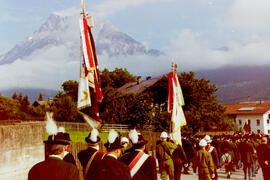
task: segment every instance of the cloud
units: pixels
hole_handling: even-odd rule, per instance
[[[69,49],[65,46],[52,46],[50,47],[41,49],[35,52],[23,60],[19,59],[13,63],[0,66],[0,75],[1,89],[5,89],[19,87],[28,87],[50,89],[59,89],[64,81],[71,79],[79,79],[79,61],[74,61],[72,57],[69,56]]]
[[[139,6],[145,4],[152,3],[156,3],[160,1],[172,1],[170,0],[105,0],[105,1],[99,4],[93,6],[92,10],[98,14],[98,15],[102,17],[106,17],[110,15],[112,15],[121,10],[127,9],[127,8]]]
[[[237,0],[235,1],[234,1],[228,13],[227,22],[230,27],[237,29],[241,31],[253,32],[256,33],[265,32],[270,30],[270,1],[266,0],[255,1],[253,0]]]

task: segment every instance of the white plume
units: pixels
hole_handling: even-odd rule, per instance
[[[53,113],[51,112],[46,112],[46,121],[47,119],[46,124],[46,130],[49,136],[50,135],[56,135],[58,131],[57,126],[54,120],[53,119]]]
[[[129,137],[131,140],[133,144],[137,144],[138,142],[139,137],[137,131],[134,129],[129,132]]]
[[[99,133],[97,129],[94,128],[91,132],[90,140],[94,142],[97,142],[97,137]]]
[[[58,132],[65,133],[65,128],[63,127],[59,127],[58,130]]]
[[[118,135],[118,133],[114,130],[110,130],[108,138],[108,142],[111,144],[114,143],[114,142],[116,139]]]

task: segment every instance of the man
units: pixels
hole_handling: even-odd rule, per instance
[[[262,169],[264,180],[266,180],[270,179],[270,145],[267,144],[267,137],[263,137],[262,140],[262,144],[261,144],[257,147],[257,151],[258,159],[260,165]]]
[[[93,170],[96,163],[101,160],[102,156],[104,156],[104,153],[99,151],[99,146],[100,138],[98,135],[99,133],[97,129],[92,129],[92,130],[89,134],[85,139],[88,145],[88,148],[85,150],[80,151],[77,156],[83,168],[83,171],[84,179],[93,179],[93,176],[95,172]]]
[[[144,152],[147,142],[140,133],[140,135],[139,135],[136,130],[131,130],[129,134],[129,136],[133,145],[133,150],[130,152],[124,155],[121,159],[121,161],[128,165],[130,170],[131,176],[133,180],[157,180],[156,163],[155,159],[151,156],[147,154]]]
[[[105,146],[107,150],[107,154],[103,157],[102,156],[102,160],[96,163],[94,168],[94,172],[93,179],[96,180],[131,180],[131,176],[127,165],[119,161],[118,159],[121,155],[122,150],[121,152],[122,147],[121,142],[121,138],[116,131],[112,130],[111,130],[108,137],[108,141],[105,145]]]
[[[162,132],[160,136],[160,140],[157,144],[156,149],[156,154],[159,164],[159,168],[161,176],[161,179],[166,180],[169,175],[170,180],[174,180],[174,167],[172,157],[172,151],[177,148],[177,145],[167,141],[168,136],[166,132]]]
[[[205,150],[207,143],[204,138],[201,141],[200,139],[199,146],[200,148],[196,155],[194,163],[194,172],[195,174],[198,167],[198,172],[199,180],[211,180],[212,177],[212,180],[215,176],[214,171],[214,164],[211,156],[210,153]]]
[[[217,170],[219,166],[219,159],[216,148],[213,146],[211,144],[212,141],[209,135],[206,135],[204,138],[206,141],[207,142],[206,151],[210,153],[214,164],[214,170],[215,178],[214,178],[215,180],[218,179],[218,175]]]
[[[49,157],[46,160],[38,163],[31,168],[28,175],[28,180],[79,180],[79,172],[77,168],[73,164],[63,161],[65,147],[69,142],[66,141],[64,137],[64,133],[58,133],[55,135],[51,135],[48,137],[48,141],[44,142],[47,143]]]

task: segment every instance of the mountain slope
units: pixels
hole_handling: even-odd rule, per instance
[[[69,15],[57,13],[53,13],[43,25],[39,29],[26,39],[21,42],[0,58],[0,65],[6,64],[10,64],[19,59],[23,59],[28,56],[32,53],[40,49],[57,45],[63,45],[68,46],[71,51],[70,54],[75,57],[79,57],[80,55],[79,29],[79,25],[78,21],[79,17],[77,14],[73,14]],[[98,19],[94,22],[97,22],[96,26],[93,30],[94,37],[96,42],[97,51],[99,55],[106,54],[110,56],[129,55],[141,54],[154,56],[158,56],[162,54],[160,51],[152,49],[148,49],[141,43],[135,40],[131,37],[124,33],[119,31],[111,24],[106,20]]]

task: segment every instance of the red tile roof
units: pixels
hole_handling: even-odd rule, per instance
[[[225,113],[228,114],[232,115],[235,114],[235,115],[242,114],[263,114],[270,110],[270,102],[257,101],[255,102],[241,102],[234,104],[226,104],[224,105],[226,109]],[[242,109],[242,110],[239,109],[243,108]]]

